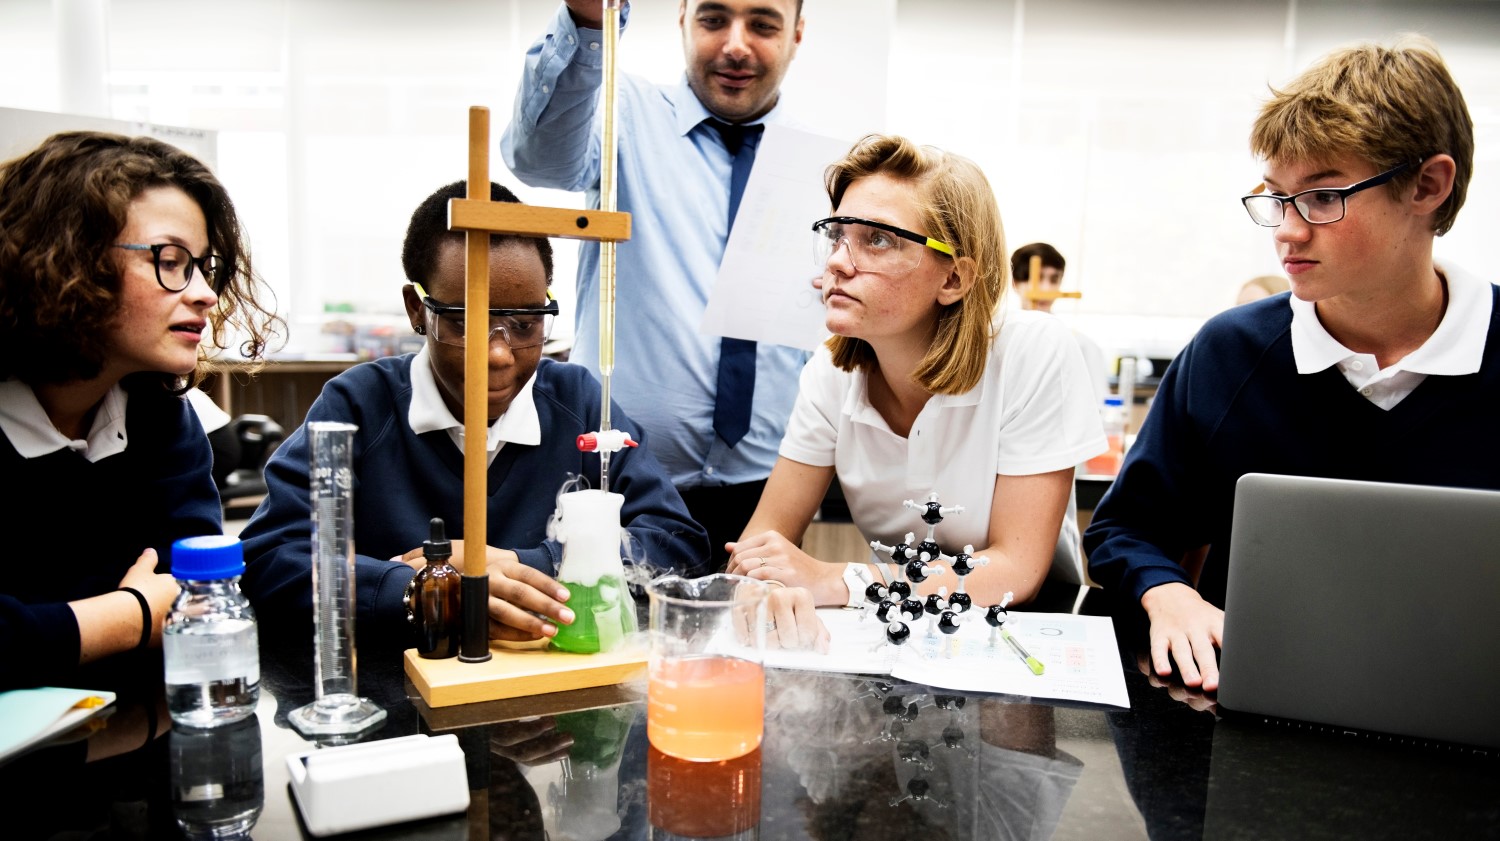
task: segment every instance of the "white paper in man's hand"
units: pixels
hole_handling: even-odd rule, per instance
[[[846,154],[852,143],[779,125],[766,126],[699,332],[813,350],[827,335],[820,294],[811,283],[823,271],[813,258],[812,223],[829,215],[829,202],[822,182],[825,168]]]

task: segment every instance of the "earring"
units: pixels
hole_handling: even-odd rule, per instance
[[[427,331],[425,325],[413,325],[414,332],[418,335],[425,335]]]

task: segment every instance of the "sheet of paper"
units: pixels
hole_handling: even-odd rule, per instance
[[[1044,674],[1035,676],[1017,654],[977,615],[953,637],[933,640],[921,635],[903,650],[890,674],[895,678],[962,691],[996,693],[1109,705],[1129,709],[1128,693],[1110,618],[1067,614],[1012,612],[1006,627],[1028,653],[1045,665]]]
[[[0,694],[0,762],[36,744],[68,731],[93,717],[106,714],[116,695],[111,691],[48,687],[7,691]]]
[[[1006,627],[1023,647],[1046,667],[1042,675],[1034,675],[1020,658],[984,621],[977,611],[970,613],[958,632],[950,637],[937,631],[930,618],[914,623],[912,640],[901,646],[884,645],[884,626],[872,617],[865,620],[859,611],[836,609],[817,611],[831,635],[830,653],[767,651],[766,665],[779,668],[859,674],[888,674],[896,679],[947,689],[1130,707],[1112,624],[1108,618],[1067,614],[1012,612]]]
[[[700,328],[702,334],[725,336],[812,350],[827,336],[821,297],[810,282],[823,271],[813,257],[812,223],[829,215],[829,202],[823,187],[823,169],[846,154],[852,143],[779,125],[768,126],[756,153],[756,157]]]

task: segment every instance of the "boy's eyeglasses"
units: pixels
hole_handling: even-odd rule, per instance
[[[1346,201],[1348,197],[1363,190],[1387,183],[1410,164],[1404,163],[1381,174],[1349,186],[1340,188],[1317,188],[1286,196],[1265,193],[1266,185],[1261,183],[1251,194],[1243,196],[1241,200],[1254,223],[1266,227],[1278,227],[1284,219],[1286,205],[1291,204],[1308,224],[1328,224],[1342,220],[1346,214]]]
[[[560,312],[556,300],[549,300],[545,306],[532,308],[490,308],[489,313],[489,342],[493,345],[498,334],[513,351],[542,345],[548,338],[555,316]],[[465,347],[465,306],[439,303],[430,297],[420,284],[413,284],[427,312],[427,321],[430,334],[436,342],[458,347]]]
[[[813,223],[815,258],[818,266],[825,266],[841,244],[848,247],[851,261],[857,270],[874,273],[898,275],[911,271],[920,263],[925,253],[930,249],[950,257],[955,253],[952,246],[926,236],[888,224],[850,216],[835,216]]]
[[[219,256],[211,253],[195,258],[185,246],[167,243],[163,244],[114,244],[116,248],[133,251],[151,251],[158,284],[168,292],[180,292],[186,289],[192,280],[195,268],[200,270],[216,296],[222,294],[232,274],[232,268],[228,262]]]

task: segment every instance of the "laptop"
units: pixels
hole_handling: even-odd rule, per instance
[[[1219,703],[1225,710],[1327,726],[1333,730],[1396,735],[1410,739],[1500,748],[1500,492],[1248,473],[1237,482],[1227,584]]]

